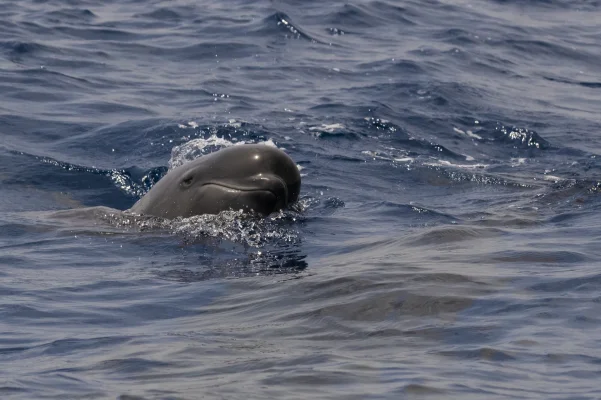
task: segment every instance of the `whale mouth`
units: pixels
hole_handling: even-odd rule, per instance
[[[200,187],[200,191],[202,195],[211,198],[216,211],[210,213],[217,213],[221,210],[225,209],[253,211],[266,216],[273,212],[285,208],[287,204],[287,191],[285,185],[278,185],[274,188],[263,185],[240,184],[232,182],[207,182]]]
[[[264,191],[269,192],[281,201],[285,207],[288,204],[289,196],[287,184],[280,176],[273,174],[259,174],[247,180],[224,179],[216,181],[208,181],[203,184],[203,186],[213,185],[222,187],[223,188],[243,192],[255,192]]]
[[[264,192],[269,193],[275,197],[280,197],[276,191],[266,188],[257,188],[239,187],[234,185],[211,182],[210,183],[206,183],[201,186],[201,188],[208,187],[217,187],[225,189],[232,192],[248,193],[259,192]]]
[[[279,196],[272,190],[264,188],[242,188],[230,185],[217,183],[206,183],[201,186],[201,188],[220,188],[232,193],[241,193],[239,194],[248,193],[260,193],[260,192],[272,195],[275,197]]]

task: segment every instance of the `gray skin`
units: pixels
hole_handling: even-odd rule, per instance
[[[296,164],[283,151],[271,146],[251,144],[246,144],[225,148],[182,165],[170,171],[152,187],[150,191],[137,202],[128,212],[171,219],[178,217],[187,217],[204,214],[215,214],[227,210],[236,210],[253,211],[264,216],[285,208],[297,200],[300,190],[301,178]]]

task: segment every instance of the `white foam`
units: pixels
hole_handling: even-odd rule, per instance
[[[229,118],[227,126],[228,125],[235,128],[241,128],[242,124],[241,122],[234,119],[230,119]]]
[[[404,163],[410,163],[414,161],[414,158],[406,156],[404,157],[400,156],[403,154],[397,156],[379,152],[377,151],[365,150],[360,153],[370,156],[373,160],[377,160],[375,159],[390,161]],[[388,148],[394,151],[397,151],[393,148]],[[403,153],[402,150],[398,152]]]
[[[465,169],[481,169],[486,168],[490,165],[486,164],[454,164],[446,160],[437,160],[436,162],[424,163],[424,165],[438,167],[444,166],[445,167],[451,167]]]
[[[557,176],[549,175],[545,175],[544,174],[543,179],[547,181],[551,181],[556,183],[565,179]]]
[[[527,160],[526,158],[511,158],[510,163],[511,161],[511,166],[514,167],[525,164]]]
[[[453,127],[454,132],[470,137],[475,139],[482,140],[482,137],[476,134],[475,134],[470,130],[464,131],[455,127]]]
[[[319,126],[310,127],[309,130],[311,131],[315,131],[326,132],[331,133],[337,130],[341,130],[346,128],[345,127],[344,125],[340,123],[335,123],[331,124],[323,124]]]
[[[294,211],[284,211],[272,214],[267,218],[253,218],[241,211],[224,211],[216,215],[202,215],[185,218],[179,218],[164,222],[172,232],[190,239],[206,237],[213,237],[221,239],[227,239],[234,242],[243,243],[256,248],[264,247],[267,243],[280,242],[294,243],[298,241],[299,236],[297,231],[279,225],[277,221],[289,219],[295,220],[301,216]]]
[[[369,150],[365,150],[360,153],[367,155],[375,160],[378,159],[392,161],[392,158],[390,157],[381,155],[381,153]]]
[[[171,153],[171,157],[169,161],[169,169],[175,168],[187,162],[206,154],[206,148],[210,146],[227,147],[244,142],[235,143],[223,138],[217,136],[214,134],[207,138],[200,138],[194,139],[180,145],[173,147]]]

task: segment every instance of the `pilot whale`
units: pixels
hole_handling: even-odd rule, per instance
[[[162,178],[138,201],[126,212],[169,219],[206,214],[216,214],[228,210],[238,210],[251,211],[263,216],[285,208],[298,199],[301,185],[300,173],[295,163],[285,152],[272,146],[261,144],[242,144],[225,148],[198,158],[171,170]]]

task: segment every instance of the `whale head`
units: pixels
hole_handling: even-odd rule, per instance
[[[245,144],[226,148],[204,156],[180,166],[170,171],[160,180],[129,211],[135,213],[155,216],[165,218],[187,217],[204,214],[217,214],[222,211],[231,210],[252,211],[264,216],[287,207],[298,199],[301,181],[300,174],[296,165],[283,151],[271,146],[259,144]]]

